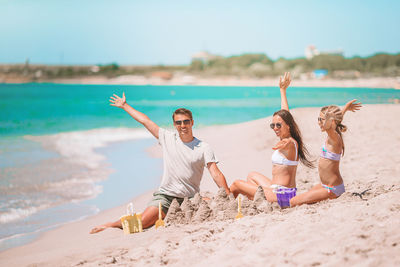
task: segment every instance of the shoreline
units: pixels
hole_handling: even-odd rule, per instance
[[[122,205],[133,196],[137,196],[151,189],[158,184],[159,177],[162,170],[162,165],[159,159],[150,156],[146,151],[149,146],[154,145],[155,141],[144,136],[140,139],[133,135],[133,139],[114,141],[100,146],[92,151],[92,157],[98,156],[105,159],[98,163],[106,167],[103,171],[108,174],[106,179],[101,179],[97,182],[93,181],[93,188],[100,188],[101,193],[97,194],[93,197],[77,201],[73,200],[43,209],[36,212],[28,218],[22,218],[17,222],[17,228],[13,228],[14,224],[10,222],[6,225],[12,235],[1,238],[0,243],[0,251],[6,251],[10,249],[28,244],[35,241],[43,234],[66,224],[72,223],[93,216],[102,211],[107,210]],[[148,180],[146,183],[136,183],[138,186],[129,190],[129,183],[134,183],[140,178],[140,173],[146,171]],[[130,165],[122,158],[128,154],[136,160]],[[115,129],[113,133],[122,133],[122,129]],[[81,135],[86,136],[90,131],[82,131]],[[136,130],[131,130],[131,133],[141,134]],[[38,138],[42,141],[47,136],[43,136]],[[74,132],[73,135],[77,136],[79,132]],[[49,136],[54,138],[60,134]],[[122,167],[120,162],[125,163]],[[105,130],[96,131],[100,133]]]
[[[0,79],[0,84],[31,83],[45,83],[68,84],[82,84],[105,85],[158,85],[181,86],[249,86],[259,87],[270,86],[278,86],[277,78],[263,78],[259,79],[235,77],[231,76],[210,78],[191,76],[174,77],[168,80],[156,77],[148,77],[136,75],[123,75],[118,77],[110,78],[103,76],[91,76],[75,78],[63,78],[47,80],[32,80],[20,78],[4,78]],[[400,89],[400,77],[375,77],[371,78],[341,79],[322,78],[320,79],[293,79],[290,87],[323,87],[372,88]]]
[[[125,236],[119,229],[110,229],[95,235],[88,235],[90,227],[115,219],[125,213],[125,205],[112,208],[78,222],[70,223],[42,234],[38,239],[26,245],[0,252],[0,261],[6,265],[25,266],[31,264],[46,266],[62,265],[67,266],[79,264],[85,266],[108,264],[116,262],[123,265],[153,265],[162,262],[170,263],[177,266],[184,266],[188,261],[199,265],[214,264],[223,264],[237,266],[244,264],[243,258],[252,257],[252,263],[258,264],[269,259],[271,264],[311,264],[322,261],[326,264],[370,264],[381,265],[399,263],[400,259],[395,240],[400,237],[395,221],[400,218],[400,208],[395,204],[400,194],[400,184],[398,180],[400,151],[392,151],[391,148],[400,144],[397,132],[400,128],[400,122],[394,119],[400,111],[400,105],[379,104],[364,106],[361,111],[349,114],[344,123],[349,126],[349,131],[345,133],[346,154],[341,165],[341,171],[344,177],[347,192],[338,199],[257,216],[247,217],[238,222],[212,222],[191,226],[169,227],[158,232],[152,228],[140,234]],[[271,153],[270,145],[276,143],[276,138],[264,123],[271,117],[237,124],[207,127],[195,130],[195,136],[209,143],[214,150],[220,161],[219,167],[227,178],[228,185],[238,178],[244,178],[249,171],[255,170],[270,176],[271,170],[270,157]],[[303,132],[304,140],[309,146],[309,150],[315,155],[323,138],[315,122],[319,108],[293,108],[293,114]],[[299,193],[304,192],[314,183],[318,183],[318,174],[316,169],[308,169],[300,165],[298,169],[297,178]],[[369,123],[379,123],[384,116],[393,123],[383,129],[388,135],[383,136],[370,128]],[[151,191],[134,198],[135,210],[143,210],[151,196]],[[201,185],[201,191],[216,192],[216,187],[206,170]],[[361,192],[368,187],[373,191],[366,195],[368,201],[362,201],[350,192]],[[329,243],[325,242],[327,230],[335,232]],[[237,237],[241,241],[240,252],[233,241]],[[152,146],[149,153],[160,153],[160,148]],[[170,242],[176,242],[171,251]],[[281,235],[287,230],[291,235]],[[260,254],[260,249],[270,253]],[[190,234],[198,231],[198,235]],[[230,146],[234,141],[236,146]],[[209,238],[203,237],[209,235],[213,232]],[[248,232],[252,228],[254,233]],[[272,245],[270,240],[275,240]]]

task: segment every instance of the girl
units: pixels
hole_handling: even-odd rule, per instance
[[[337,106],[333,105],[322,107],[318,119],[318,123],[322,132],[326,132],[327,138],[321,149],[320,157],[318,167],[321,184],[316,185],[307,192],[299,195],[290,200],[290,206],[313,203],[327,199],[335,199],[345,192],[345,188],[343,182],[339,169],[340,158],[344,155],[345,148],[342,136],[342,132],[346,132],[347,128],[342,122],[345,113],[349,110],[353,112],[361,108],[361,103],[357,103],[355,99],[348,102],[342,110]]]

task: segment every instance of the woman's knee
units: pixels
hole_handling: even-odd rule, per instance
[[[259,176],[259,173],[254,171],[250,172],[247,176],[247,180],[250,181],[254,181],[254,179],[258,174]]]
[[[235,198],[237,196],[239,192],[239,188],[240,180],[235,180],[230,187],[230,192],[234,194]]]
[[[230,188],[231,192],[233,190],[234,191],[238,189],[238,185],[240,182],[239,181],[241,180],[235,180],[232,184]]]
[[[290,207],[292,207],[297,206],[301,204],[298,200],[298,197],[294,197],[290,199]]]

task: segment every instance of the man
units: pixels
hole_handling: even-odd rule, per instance
[[[126,103],[125,93],[121,98],[115,94],[110,99],[111,105],[124,109],[127,113],[146,128],[154,137],[158,139],[163,151],[164,171],[160,187],[153,195],[153,199],[149,202],[148,206],[142,214],[142,225],[144,229],[153,226],[158,217],[158,206],[160,201],[162,206],[162,215],[164,218],[172,201],[175,197],[181,203],[184,197],[192,197],[199,191],[200,183],[203,173],[204,167],[207,167],[216,184],[220,187],[224,187],[228,195],[230,193],[224,176],[216,165],[217,161],[209,145],[193,136],[192,129],[194,123],[191,111],[183,108],[177,109],[172,116],[174,126],[177,132],[174,132],[161,128],[151,120],[144,114],[136,110]],[[96,233],[110,227],[123,228],[119,219],[117,221],[104,224],[93,228],[90,233]]]

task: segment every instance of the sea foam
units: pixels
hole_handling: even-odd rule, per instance
[[[151,134],[146,130],[142,129],[118,128],[105,128],[101,129],[82,131],[66,132],[52,135],[36,136],[25,136],[26,139],[39,142],[44,146],[59,153],[61,156],[66,158],[75,163],[81,164],[90,169],[94,169],[99,167],[104,158],[103,156],[95,152],[95,149],[103,147],[110,143],[136,139],[151,138]]]
[[[44,209],[70,202],[77,202],[95,197],[102,192],[102,186],[95,183],[108,178],[112,171],[105,162],[105,157],[95,150],[111,143],[138,139],[151,138],[152,136],[146,129],[115,128],[104,128],[84,131],[65,132],[51,135],[33,136],[23,136],[27,140],[38,142],[47,150],[55,152],[60,157],[44,160],[34,165],[19,166],[18,168],[9,168],[6,172],[13,176],[12,183],[0,190],[3,194],[0,212],[0,224],[6,224],[26,218]]]

